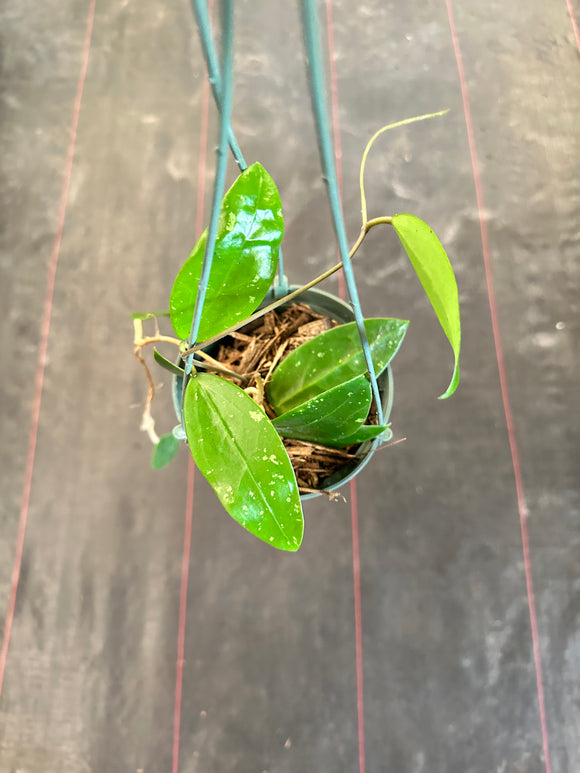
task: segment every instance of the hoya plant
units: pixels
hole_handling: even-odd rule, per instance
[[[283,211],[279,193],[271,176],[259,162],[242,171],[221,201],[212,267],[204,287],[205,296],[195,344],[188,340],[198,297],[208,231],[204,232],[176,276],[169,298],[169,312],[134,313],[135,354],[145,368],[149,389],[142,425],[154,444],[152,464],[156,469],[170,462],[184,438],[198,468],[210,484],[226,511],[251,534],[279,549],[295,552],[301,544],[304,528],[300,488],[289,452],[289,442],[311,443],[317,449],[344,449],[348,453],[367,441],[378,442],[391,436],[389,427],[377,420],[383,415],[373,396],[367,357],[355,322],[331,326],[288,352],[282,347],[270,355],[266,376],[253,372],[244,356],[235,368],[213,356],[225,341],[251,339],[247,332],[270,312],[289,303],[340,268],[340,264],[296,290],[264,306],[263,300],[272,293],[284,231]],[[452,380],[442,399],[451,396],[459,383],[460,318],[457,287],[452,267],[438,238],[427,224],[410,213],[368,219],[364,188],[364,166],[371,146],[384,127],[369,142],[362,160],[360,176],[363,225],[349,257],[356,255],[367,233],[377,225],[393,227],[431,303],[455,356]],[[154,349],[155,361],[175,376],[178,424],[171,433],[158,437],[151,414],[154,381],[142,351],[147,344],[170,342],[177,347],[173,362]],[[364,320],[364,331],[375,377],[380,378],[401,346],[409,321],[383,317]],[[159,317],[169,317],[175,336],[160,333]],[[154,335],[143,335],[144,322],[150,318],[155,326]]]

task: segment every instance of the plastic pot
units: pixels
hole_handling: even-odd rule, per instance
[[[344,301],[326,292],[316,289],[311,289],[304,292],[291,302],[298,302],[306,304],[316,312],[327,316],[340,324],[348,323],[354,321],[354,313],[350,305]],[[379,438],[362,443],[353,461],[324,480],[324,484],[319,490],[328,492],[336,490],[359,474],[368,463],[380,442]],[[390,364],[378,378],[378,385],[383,409],[384,423],[388,423],[393,402],[394,388]],[[174,375],[172,389],[173,402],[178,422],[182,421],[181,405],[182,387],[182,379]],[[273,288],[264,299],[262,306],[268,305],[280,295]],[[320,495],[316,493],[301,494],[301,499],[306,500]],[[299,288],[295,286],[290,286],[286,292],[290,293]],[[283,303],[280,308],[285,308]]]

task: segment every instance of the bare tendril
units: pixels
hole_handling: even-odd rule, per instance
[[[140,319],[134,319],[134,354],[144,369],[148,387],[146,400],[142,415],[142,419],[140,429],[146,433],[153,445],[157,445],[159,438],[155,430],[155,423],[151,411],[151,406],[155,393],[155,387],[152,375],[148,365],[142,354],[143,347],[152,343],[164,342],[171,343],[179,347],[180,343],[178,339],[166,336],[160,334],[157,320],[155,320],[156,332],[156,336],[144,336],[143,331],[143,321]]]
[[[361,208],[363,229],[367,228],[372,221],[368,220],[366,197],[364,187],[364,174],[367,157],[375,141],[380,135],[389,130],[413,123],[444,115],[450,110],[446,109],[438,112],[417,116],[402,120],[385,126],[379,129],[371,138],[367,144],[362,157],[359,175],[359,180],[361,199]]]

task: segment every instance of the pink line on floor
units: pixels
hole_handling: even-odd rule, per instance
[[[360,582],[360,557],[357,489],[356,480],[352,480],[350,484],[352,542],[354,612],[355,638],[356,691],[357,713],[359,773],[365,773],[364,693],[363,652],[362,625],[362,612]],[[326,10],[327,32],[331,94],[331,112],[338,188],[341,199],[343,179],[342,168],[342,154],[340,136],[339,102],[338,89],[332,8],[332,0],[326,0]],[[339,295],[343,300],[346,294],[344,278],[342,270],[339,274]]]
[[[358,732],[359,750],[359,773],[365,773],[365,743],[364,720],[364,684],[363,661],[362,616],[362,611],[360,581],[360,556],[357,488],[356,481],[352,480],[350,486],[353,558],[353,579],[354,601],[355,635],[356,669],[357,701]]]
[[[189,459],[188,473],[182,566],[178,628],[174,716],[172,773],[178,773],[179,763],[183,674],[187,613],[187,603],[190,559],[191,553],[191,537],[194,502],[194,489],[195,467],[193,459]],[[201,101],[201,116],[197,190],[196,235],[198,239],[203,230],[205,203],[209,111],[209,103],[210,89],[209,81],[206,77],[203,87]],[[213,3],[209,2],[209,10],[211,15]]]
[[[468,141],[471,157],[474,183],[479,216],[483,256],[496,356],[503,404],[513,468],[522,541],[527,595],[530,619],[543,749],[546,773],[551,773],[551,766],[538,631],[527,522],[528,514],[521,471],[520,460],[508,387],[491,264],[491,257],[486,220],[484,215],[485,209],[479,162],[477,154],[467,86],[460,47],[455,25],[451,0],[446,0],[450,29],[457,66],[463,103]]]
[[[194,499],[194,490],[195,468],[193,461],[190,457],[188,467],[187,493],[186,500],[184,535],[180,595],[178,631],[174,715],[173,748],[173,756],[172,773],[178,773],[179,761],[181,714],[186,624],[189,569],[191,550],[191,539]]]
[[[580,32],[575,16],[574,11],[571,0],[566,0],[566,3],[576,42],[577,48],[580,53]]]
[[[91,0],[87,16],[86,29],[81,60],[81,68],[78,80],[66,160],[64,170],[55,237],[49,263],[45,296],[40,328],[40,337],[36,371],[35,385],[23,490],[21,505],[15,558],[13,568],[9,604],[5,620],[3,641],[0,653],[0,695],[2,691],[20,576],[28,517],[36,450],[49,336],[56,275],[65,223],[82,99],[88,67],[95,13],[96,0]]]

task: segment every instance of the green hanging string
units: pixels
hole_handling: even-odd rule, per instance
[[[346,283],[351,301],[376,404],[378,423],[383,424],[383,413],[377,380],[370,349],[364,325],[364,320],[350,258],[336,175],[335,159],[327,113],[323,69],[321,59],[321,49],[316,0],[301,0],[302,19],[309,78],[309,87],[316,127],[319,150],[337,240]]]
[[[222,97],[222,89],[220,69],[217,55],[211,32],[211,27],[207,3],[203,0],[191,0],[191,6],[199,31],[200,39],[208,73],[208,77],[217,108],[221,113]],[[247,164],[243,156],[231,124],[228,127],[228,141],[233,157],[242,172],[247,168]]]
[[[233,91],[233,74],[232,70],[233,58],[234,4],[233,0],[222,0],[222,71],[221,108],[219,116],[219,140],[217,150],[217,160],[212,199],[212,204],[207,239],[189,339],[190,348],[195,343],[198,335],[207,288],[214,256],[221,202],[223,197],[227,167],[227,150],[229,142],[230,125]],[[193,354],[186,358],[186,374],[191,373]]]
[[[206,0],[191,0],[191,6],[198,27],[202,49],[206,64],[209,80],[217,109],[222,113],[222,81],[218,59],[212,35],[208,8]],[[247,168],[247,164],[243,156],[231,124],[228,127],[228,142],[232,153],[237,164],[242,172]],[[283,295],[287,290],[287,282],[284,272],[283,255],[280,247],[278,261],[278,289]]]

